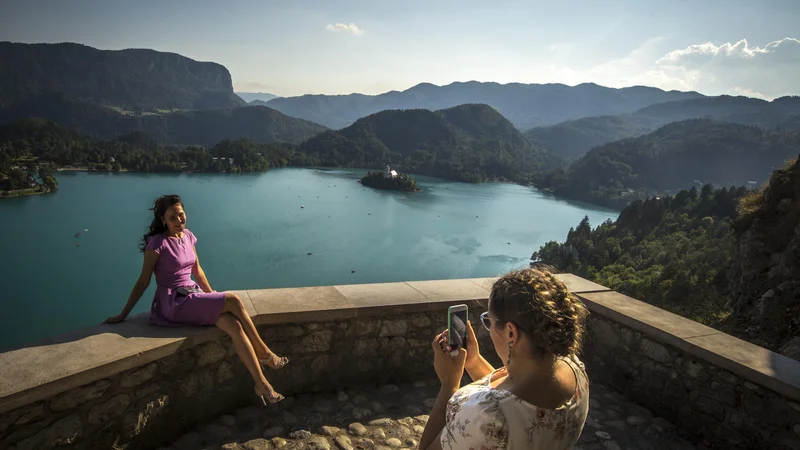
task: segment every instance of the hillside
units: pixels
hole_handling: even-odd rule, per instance
[[[199,146],[163,146],[147,135],[139,132],[131,133],[112,140],[93,139],[44,119],[26,119],[14,123],[0,126],[0,173],[12,171],[11,167],[25,161],[26,165],[38,159],[51,162],[58,166],[75,165],[88,167],[92,170],[111,171],[126,170],[144,172],[174,172],[185,170],[200,172],[241,172],[262,171],[272,167],[312,165],[305,156],[297,152],[295,146],[281,143],[259,144],[247,139],[224,140],[207,149]],[[227,158],[233,158],[232,164]]]
[[[647,106],[662,102],[703,97],[697,92],[663,91],[659,89],[641,86],[618,89],[604,87],[589,83],[571,87],[561,84],[541,84],[458,82],[443,86],[423,83],[401,92],[393,91],[377,95],[352,94],[348,95],[309,95],[271,99],[267,105],[290,116],[302,118],[334,128],[347,127],[359,119],[383,110],[408,109],[420,109],[439,110],[463,104],[486,104],[494,108],[521,130],[583,117],[630,113]]]
[[[507,180],[519,182],[534,182],[545,171],[560,167],[562,161],[548,152],[531,146],[514,126],[494,109],[486,105],[463,105],[441,111],[418,110],[395,110],[383,111],[364,118],[346,128],[321,134],[300,145],[300,150],[323,166],[342,167],[381,167],[388,162],[403,172],[434,176],[461,181]]]
[[[136,131],[147,133],[163,145],[180,144],[193,144],[211,146],[224,139],[248,138],[260,143],[280,142],[299,143],[325,130],[322,126],[300,119],[293,118],[266,107],[243,107],[226,110],[212,110],[180,111],[162,114],[147,114],[139,115],[121,114],[113,109],[89,102],[72,99],[60,94],[50,94],[17,105],[0,113],[0,123],[10,123],[23,118],[38,117],[51,120],[64,127],[101,139],[112,139],[120,135]]]
[[[618,141],[594,148],[563,171],[557,171],[548,175],[541,185],[557,195],[609,206],[622,206],[633,200],[651,195],[660,195],[701,183],[711,183],[717,185],[747,185],[751,181],[762,184],[774,169],[778,168],[789,158],[800,153],[800,132],[774,130],[702,119],[695,119],[670,124],[643,136]]]
[[[530,142],[567,159],[578,158],[594,147],[618,140],[645,134],[671,122],[700,118],[711,118],[726,122],[773,128],[782,128],[800,130],[800,97],[783,97],[769,102],[759,99],[744,97],[718,96],[676,101],[652,105],[630,114],[588,117],[548,126],[536,127],[525,132],[525,136]]]
[[[114,51],[100,50],[88,46],[70,43],[50,44],[28,44],[0,42],[0,107],[2,109],[52,93],[60,93],[75,98],[132,111],[147,111],[185,109],[220,109],[242,106],[246,103],[234,94],[230,74],[226,68],[216,63],[195,61],[180,55],[144,49],[131,49]]]
[[[587,217],[574,229],[570,229],[564,243],[549,242],[532,255],[533,260],[552,265],[561,271],[574,273],[630,296],[711,326],[719,327],[729,314],[730,280],[728,270],[731,266],[734,252],[734,238],[730,228],[732,221],[736,219],[738,201],[747,191],[743,188],[713,190],[709,184],[701,189],[682,190],[674,196],[635,202],[623,209],[616,221],[607,221],[592,230]]]
[[[744,330],[744,337],[761,345],[790,357],[800,360],[800,164],[795,160],[786,167],[774,173],[765,188],[744,198],[741,203],[742,214],[734,224],[736,252],[731,277],[733,284],[731,300],[733,308],[732,326],[737,329]]]
[[[596,116],[572,120],[549,126],[532,128],[524,133],[525,137],[533,144],[549,150],[554,153],[566,159],[575,159],[581,157],[589,150],[594,147],[622,139],[638,136],[652,131],[652,122],[648,120],[638,120],[632,115],[618,115],[616,116]]]

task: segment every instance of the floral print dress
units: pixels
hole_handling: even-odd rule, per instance
[[[499,369],[479,380],[458,390],[448,402],[446,414],[446,425],[441,435],[441,442],[443,450],[571,450],[581,434],[589,409],[589,384],[583,363],[573,356],[561,359],[572,368],[577,380],[576,392],[566,404],[554,409],[540,408],[521,399],[508,391],[491,387],[492,377],[499,372],[505,372],[505,368]]]

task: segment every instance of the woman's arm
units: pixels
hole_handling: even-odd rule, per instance
[[[419,445],[420,450],[441,450],[441,434],[446,424],[446,411],[447,403],[451,397],[455,394],[458,388],[453,386],[448,386],[442,385],[422,434]]]
[[[213,292],[213,291],[201,266],[200,267],[199,258],[197,255],[196,247],[193,249],[196,257],[196,261],[192,269],[192,273],[196,281],[200,287],[204,292],[209,293]]]
[[[119,315],[110,317],[105,320],[106,323],[117,323],[123,321],[130,313],[149,285],[156,262],[158,261],[159,255],[155,250],[149,249],[144,252],[144,259],[141,273],[136,282],[122,311]]]

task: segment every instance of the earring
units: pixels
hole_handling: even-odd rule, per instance
[[[511,357],[511,353],[513,344],[514,343],[510,342],[508,344],[508,355],[505,366],[506,365],[507,367],[510,363]]]

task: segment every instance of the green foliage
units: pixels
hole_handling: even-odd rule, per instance
[[[398,174],[398,176],[386,178],[383,172],[377,171],[379,172],[369,172],[359,180],[363,185],[378,189],[407,191],[419,191],[418,187],[415,181],[406,174]]]
[[[714,190],[709,185],[700,192],[695,188],[681,191],[674,196],[634,202],[623,210],[616,221],[608,221],[591,230],[587,216],[576,229],[570,229],[565,243],[549,242],[532,255],[535,261],[553,265],[563,271],[577,274],[622,293],[703,323],[715,325],[731,312],[726,305],[730,288],[728,273],[734,251],[734,238],[730,223],[737,217],[738,202],[748,191],[744,187]]]
[[[524,183],[536,182],[544,172],[560,166],[560,159],[545,151],[531,146],[509,121],[487,105],[462,105],[457,107],[436,112],[425,110],[394,110],[377,113],[359,120],[355,124],[341,130],[323,133],[301,144],[300,149],[323,166],[338,167],[371,167],[383,165],[385,161],[392,161],[409,172],[460,181],[477,182],[492,180],[506,180]]]
[[[226,68],[216,63],[198,62],[174,53],[166,53],[143,49],[130,49],[115,51],[100,50],[83,45],[69,43],[49,44],[28,44],[0,42],[0,53],[0,108],[6,108],[14,104],[54,92],[62,92],[74,98],[87,100],[133,112],[180,109],[215,109],[242,106],[246,103],[234,94],[230,74]]]
[[[706,119],[696,119],[670,124],[644,136],[617,141],[593,149],[566,169],[548,174],[540,185],[558,195],[610,206],[622,206],[636,200],[655,195],[665,195],[699,182],[717,185],[746,185],[749,181],[764,182],[773,170],[781,166],[787,159],[800,153],[800,132],[762,129],[757,127],[718,122]]]

